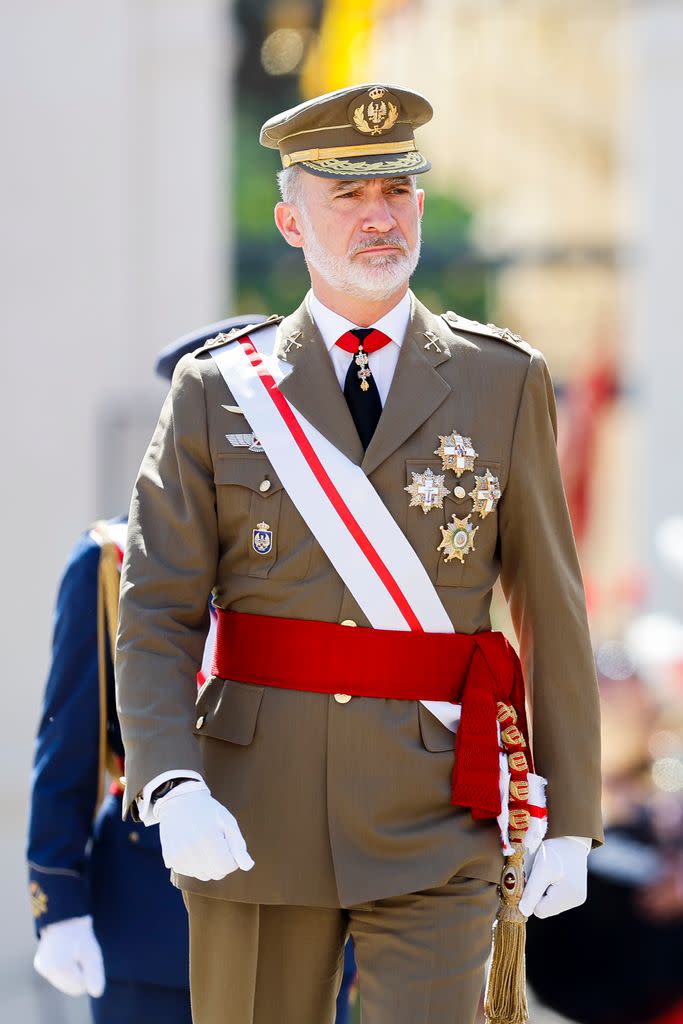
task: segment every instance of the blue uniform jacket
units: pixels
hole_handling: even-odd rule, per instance
[[[88,533],[80,539],[71,554],[60,584],[55,613],[52,659],[37,738],[32,786],[28,847],[31,899],[37,932],[47,924],[75,916],[92,914],[108,978],[183,988],[188,987],[188,953],[187,918],[181,895],[171,884],[161,856],[158,829],[121,821],[121,796],[107,795],[95,818],[98,793],[100,697],[98,670],[97,595],[100,546]],[[112,752],[122,756],[123,750],[115,706],[113,670],[107,643],[107,744]]]

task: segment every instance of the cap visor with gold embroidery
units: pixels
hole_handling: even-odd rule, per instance
[[[260,140],[265,147],[279,149],[283,167],[298,166],[312,174],[336,178],[363,178],[400,176],[418,174],[430,169],[430,163],[417,149],[413,130],[431,119],[432,109],[428,101],[419,94],[399,87],[379,85],[360,85],[319,96],[271,118],[262,126]]]

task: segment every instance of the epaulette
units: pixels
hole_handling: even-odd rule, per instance
[[[505,342],[531,355],[532,348],[521,336],[514,333],[509,328],[502,328],[490,323],[485,325],[481,323],[461,316],[450,310],[440,315],[453,331],[461,331],[483,335]]]
[[[241,328],[236,328],[226,333],[222,332],[207,340],[202,347],[195,352],[195,356],[199,356],[208,350],[222,346],[246,335],[251,334],[267,326],[271,326],[283,321],[284,317],[275,313],[260,323],[252,325],[247,325]]]

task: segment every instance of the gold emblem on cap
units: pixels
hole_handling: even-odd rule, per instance
[[[454,559],[464,562],[465,557],[470,551],[474,551],[474,537],[479,527],[475,527],[470,521],[470,514],[464,519],[458,519],[454,512],[451,522],[445,527],[441,526],[442,540],[437,549],[444,551],[444,559],[446,563]]]
[[[472,471],[474,467],[474,461],[478,454],[474,448],[471,439],[454,431],[449,435],[439,435],[440,445],[434,453],[442,458],[442,467],[444,471],[452,469],[458,478],[466,471]]]
[[[399,113],[399,104],[397,99],[381,87],[375,87],[368,91],[368,98],[358,106],[354,107],[350,116],[354,127],[362,134],[379,135],[390,130],[396,123]]]
[[[498,478],[492,474],[488,468],[484,476],[475,476],[475,486],[468,496],[474,501],[473,512],[478,513],[483,520],[490,512],[494,511],[501,496],[501,492]]]
[[[425,514],[435,508],[443,509],[443,498],[451,492],[444,487],[444,475],[434,475],[430,467],[423,473],[412,472],[412,483],[403,489],[411,495],[410,507],[420,507]]]

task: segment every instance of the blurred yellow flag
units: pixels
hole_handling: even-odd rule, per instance
[[[405,0],[327,0],[324,6],[319,36],[309,48],[301,73],[300,88],[304,99],[365,81],[372,72],[371,42],[373,31],[385,15],[405,2]]]

